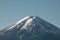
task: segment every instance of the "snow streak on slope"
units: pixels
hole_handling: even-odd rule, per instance
[[[16,24],[18,24],[25,20],[29,18],[29,16],[26,17],[17,22]]]
[[[20,29],[26,29],[28,25],[32,22],[33,19],[30,18],[26,21],[25,25]]]
[[[30,16],[26,17],[20,20],[14,25],[7,30],[11,29],[22,22],[23,21],[29,18],[29,17]]]

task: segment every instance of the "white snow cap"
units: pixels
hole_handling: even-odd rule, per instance
[[[11,29],[17,25],[21,23],[24,23],[24,27],[23,25],[22,29],[25,29],[29,23],[30,23],[35,19],[40,17],[37,16],[28,16],[20,20],[14,25],[7,30]],[[24,20],[26,23],[23,22]],[[26,20],[27,21],[25,21],[25,20]]]
[[[36,18],[38,16],[26,16],[26,17],[18,21],[16,24],[18,24],[25,20],[29,19],[33,19],[32,20]]]

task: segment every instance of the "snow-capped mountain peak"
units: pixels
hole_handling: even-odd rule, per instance
[[[20,28],[22,29],[27,28],[25,27],[33,21],[33,20],[37,18],[37,16],[27,16],[25,17],[17,22],[18,23],[14,23],[16,24],[6,30],[9,30],[15,27],[15,26],[19,26],[19,24],[22,25],[24,24],[24,27]]]
[[[55,26],[51,24],[37,16],[28,16],[24,18],[18,21],[18,22],[11,26],[6,28],[5,29],[0,31],[0,40],[60,40],[60,30]]]

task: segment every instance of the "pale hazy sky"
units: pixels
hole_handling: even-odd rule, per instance
[[[0,29],[2,29],[15,23],[21,18],[26,17],[24,16],[29,16],[33,15],[34,16],[38,16],[47,21],[57,26],[58,27],[60,27],[60,0],[0,0]]]

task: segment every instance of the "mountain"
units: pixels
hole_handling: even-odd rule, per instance
[[[28,16],[20,20],[16,23],[11,26],[8,27],[2,30],[0,30],[0,40],[60,40],[60,29],[53,25],[44,20],[37,16]]]

